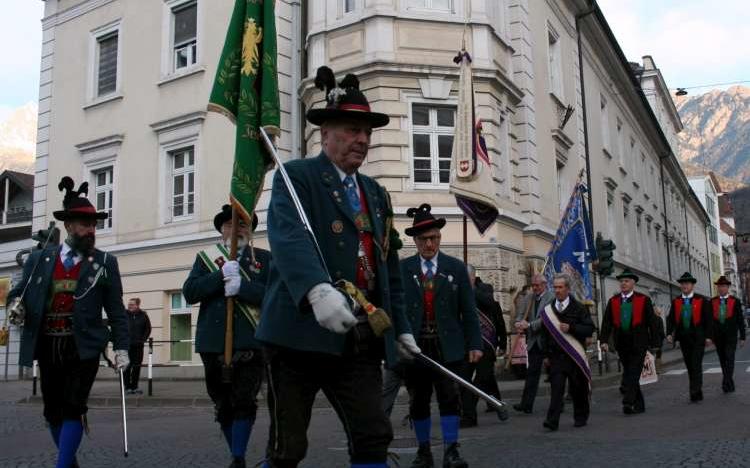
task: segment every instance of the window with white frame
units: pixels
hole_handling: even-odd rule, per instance
[[[621,120],[617,117],[616,124],[616,132],[617,144],[618,148],[617,148],[620,165],[624,165],[624,160],[625,146],[624,137],[623,124]]]
[[[114,183],[113,175],[114,171],[112,165],[92,172],[95,196],[96,210],[105,212],[109,215],[107,219],[97,221],[97,230],[111,230],[113,222],[113,205]]]
[[[553,29],[551,25],[548,25],[548,44],[549,80],[550,92],[554,94],[558,99],[563,100],[562,57],[560,35]]]
[[[342,0],[343,4],[343,12],[345,13],[349,13],[355,11],[356,7],[356,0]]]
[[[177,221],[189,218],[193,215],[195,206],[195,151],[193,146],[189,146],[181,149],[169,151],[169,162],[171,166],[171,204],[172,220]]]
[[[173,292],[169,293],[170,305],[170,361],[192,361],[192,311],[181,292]]]
[[[626,157],[623,161],[623,165],[630,164],[630,163],[634,164],[636,163],[635,148],[636,142],[635,138],[631,136],[629,140],[629,150]],[[634,178],[638,179],[638,172],[636,168],[633,168],[633,174]]]
[[[455,120],[455,107],[449,106],[433,106],[422,104],[413,104],[411,124],[412,132],[412,173],[415,186],[446,186],[449,182]]]
[[[654,262],[655,261],[653,253],[652,244],[652,226],[651,221],[647,220],[646,227],[645,238],[644,236],[646,250],[645,255],[646,253],[647,264],[653,268]]]
[[[631,250],[630,247],[630,234],[632,229],[630,222],[630,209],[629,202],[623,202],[623,210],[624,232],[623,232],[625,248],[625,252],[629,255]]]
[[[603,148],[610,153],[611,149],[611,138],[610,134],[609,113],[607,104],[607,100],[604,95],[600,95],[600,116],[601,120],[602,142]]]
[[[635,240],[635,246],[637,251],[636,254],[638,259],[642,261],[644,253],[643,251],[642,232],[642,223],[641,214],[636,215]]]
[[[564,179],[564,165],[558,162],[556,165],[556,177],[559,209],[560,213],[563,213],[567,206],[568,198],[569,194],[566,193],[566,185]]]
[[[429,9],[451,11],[453,10],[453,0],[407,0],[407,7],[411,9]]]
[[[173,71],[177,71],[191,67],[197,63],[197,1],[187,1],[172,8],[172,33],[171,42]]]
[[[607,195],[607,218],[608,234],[610,239],[616,239],[616,220],[614,208],[614,194],[608,190]]]
[[[103,97],[115,93],[118,87],[118,59],[119,37],[119,29],[115,30],[96,37],[95,64],[94,97]]]

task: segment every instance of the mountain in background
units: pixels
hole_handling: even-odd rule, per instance
[[[692,97],[676,99],[677,108],[685,128],[679,135],[678,156],[684,164],[685,173],[707,172],[709,170],[723,177],[720,181],[724,190],[729,191],[750,183],[750,87],[737,86],[724,90],[718,90]]]
[[[30,103],[16,109],[4,120],[0,124],[0,172],[9,169],[22,172],[33,173],[34,169],[38,109],[36,103]]]

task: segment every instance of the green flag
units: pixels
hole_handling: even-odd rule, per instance
[[[259,128],[264,127],[268,133],[276,135],[280,133],[280,112],[277,71],[277,55],[275,13],[275,0],[236,0],[209,101],[208,110],[224,114],[236,124],[235,154],[231,180],[230,201],[249,224],[263,185],[264,177],[272,162],[261,141]]]

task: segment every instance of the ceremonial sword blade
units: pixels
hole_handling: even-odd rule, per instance
[[[124,378],[123,374],[125,370],[121,369],[118,371],[119,375],[121,394],[122,420],[123,432],[123,439],[124,457],[128,457],[128,436],[127,427],[126,406],[125,397]]]
[[[270,138],[264,129],[260,126],[259,130],[266,148],[273,158],[280,173],[289,194],[294,204],[301,221],[311,240],[314,245],[320,261],[327,275],[329,274],[328,269],[321,250],[303,206],[288,174]],[[329,275],[329,281],[332,281]]]
[[[431,367],[454,381],[485,401],[497,411],[505,411],[506,404],[483,391],[442,365],[422,353],[414,355],[418,358]]]

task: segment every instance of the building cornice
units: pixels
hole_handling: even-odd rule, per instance
[[[205,120],[207,112],[205,111],[197,111],[194,112],[171,118],[156,122],[148,125],[156,132],[159,133],[184,127],[202,123]]]
[[[45,30],[52,28],[86,14],[98,8],[106,5],[115,1],[116,0],[85,0],[64,10],[55,13],[42,19],[42,29]]]
[[[89,153],[94,151],[121,145],[124,140],[125,136],[124,134],[116,134],[77,144],[74,146],[82,153]]]

